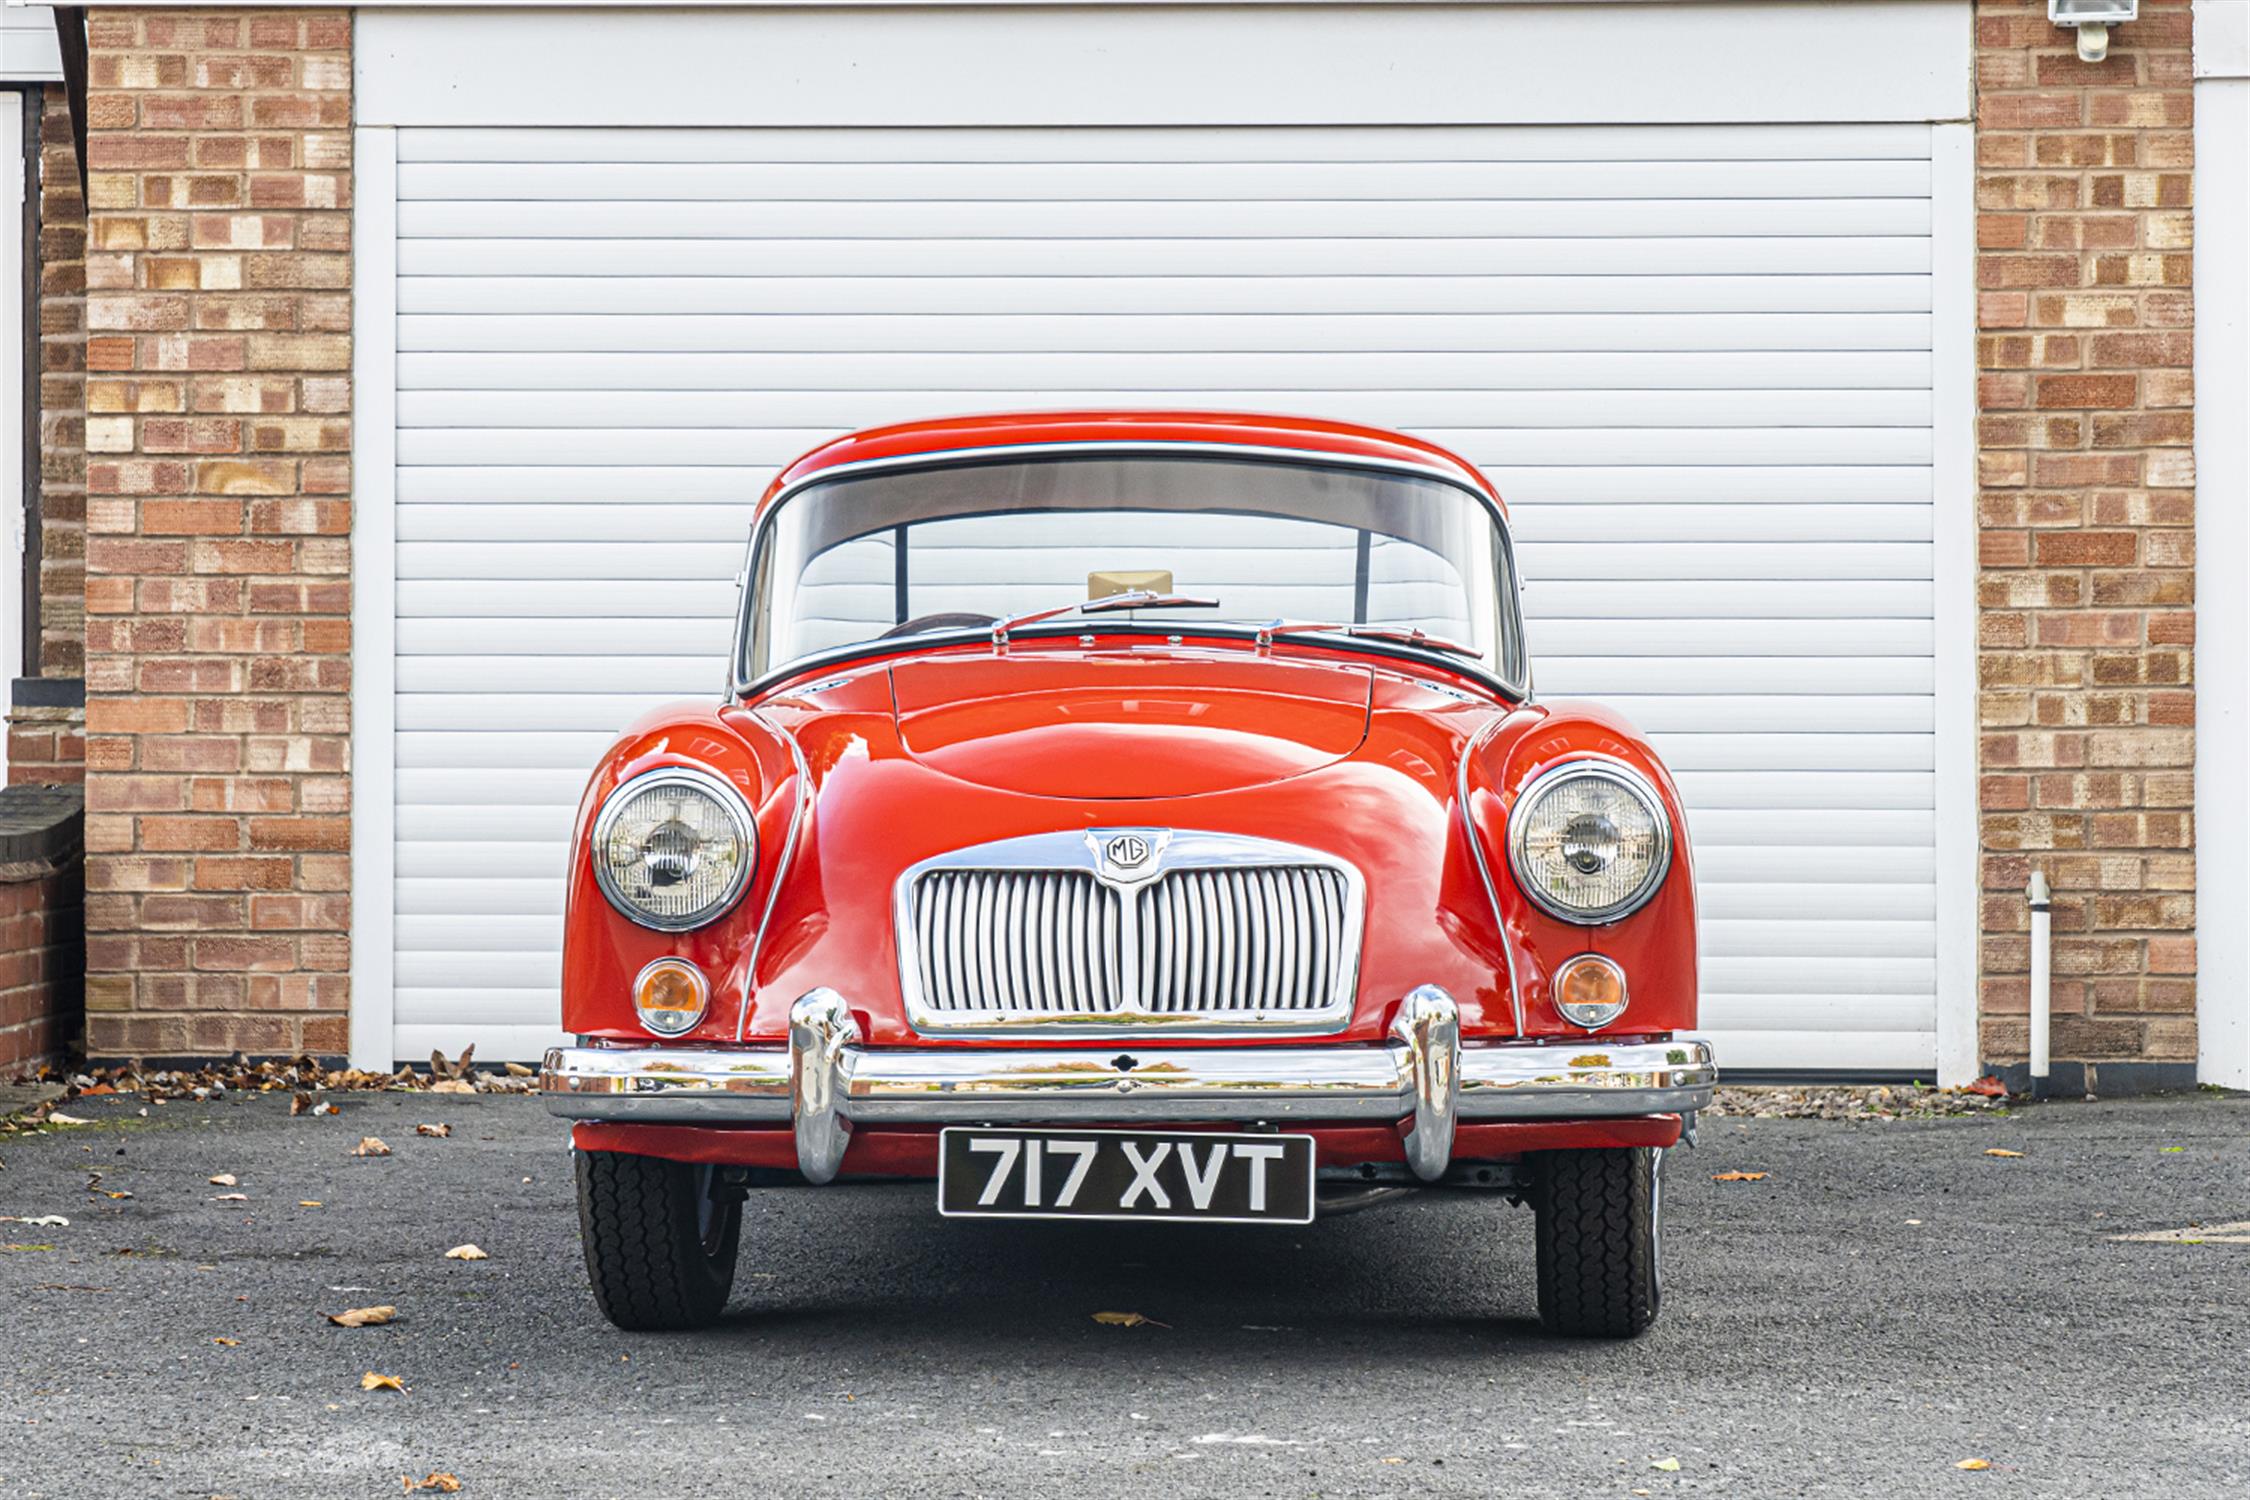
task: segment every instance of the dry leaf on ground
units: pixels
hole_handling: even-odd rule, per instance
[[[392,1149],[380,1137],[368,1136],[362,1138],[350,1154],[361,1157],[378,1157],[392,1155]]]
[[[528,1079],[537,1076],[537,1071],[530,1066],[514,1062],[504,1063],[504,1071],[511,1077]]]
[[[299,1200],[298,1205],[301,1208],[316,1209],[324,1207],[324,1202],[321,1200]]]
[[[236,1347],[240,1345],[241,1340],[225,1337],[215,1337],[212,1342],[217,1345],[228,1347]]]
[[[2023,1152],[2001,1148],[1988,1148],[1984,1153],[1987,1157],[2010,1158],[2021,1158],[2024,1154]]]
[[[477,1091],[472,1083],[459,1079],[445,1079],[431,1085],[429,1092],[443,1094],[472,1094]]]
[[[1769,1176],[1768,1172],[1729,1171],[1721,1173],[1713,1174],[1711,1180],[1715,1182],[1752,1182],[1765,1180]]]
[[[462,1488],[462,1483],[456,1475],[443,1471],[433,1471],[420,1481],[415,1481],[411,1475],[401,1475],[402,1483],[405,1492],[424,1491],[434,1491],[446,1493],[458,1493]]]
[[[91,1119],[73,1116],[59,1111],[53,1111],[46,1116],[46,1123],[57,1125],[70,1126],[88,1125],[94,1123]]]
[[[1957,1469],[1971,1471],[1980,1471],[1989,1469],[1991,1465],[1988,1460],[1980,1458],[1972,1458],[1959,1461],[1954,1465]]]
[[[352,1328],[381,1325],[391,1322],[396,1317],[396,1308],[390,1305],[379,1305],[370,1307],[350,1309],[342,1313],[328,1315],[328,1321],[337,1326]]]
[[[445,1252],[445,1258],[457,1260],[472,1261],[489,1259],[489,1254],[471,1242],[454,1247]]]
[[[1657,1471],[1668,1472],[1678,1472],[1681,1467],[1680,1461],[1675,1457],[1668,1456],[1651,1461],[1650,1468]]]
[[[220,1173],[210,1176],[206,1181],[211,1185],[230,1187],[238,1186],[238,1179],[233,1173]]]
[[[216,1202],[248,1202],[247,1194],[237,1192],[217,1195],[210,1200]]]
[[[444,1123],[422,1123],[415,1127],[417,1136],[439,1138],[449,1137],[452,1132],[452,1126]]]
[[[1138,1312],[1101,1311],[1091,1315],[1094,1322],[1110,1326],[1127,1327],[1151,1326],[1165,1329],[1171,1326],[1149,1318]]]
[[[401,1380],[396,1376],[369,1371],[363,1374],[359,1387],[364,1391],[388,1390],[404,1392],[405,1388]]]
[[[309,1110],[312,1106],[312,1100],[309,1094],[302,1092],[295,1092],[292,1097],[290,1112],[292,1117],[298,1116]]]

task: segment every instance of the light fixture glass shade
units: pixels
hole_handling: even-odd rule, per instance
[[[2138,0],[2047,0],[2050,20],[2060,26],[2115,25],[2129,23],[2137,18]]]

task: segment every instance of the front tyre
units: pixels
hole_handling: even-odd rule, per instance
[[[1661,1150],[1642,1147],[1540,1152],[1534,1198],[1538,1304],[1542,1325],[1552,1333],[1574,1337],[1631,1338],[1643,1332],[1655,1321],[1661,1302]]]
[[[627,1153],[578,1151],[575,1156],[582,1243],[592,1289],[603,1314],[617,1327],[631,1331],[674,1331],[707,1326],[724,1312],[736,1269],[742,1204],[715,1197],[715,1169]]]

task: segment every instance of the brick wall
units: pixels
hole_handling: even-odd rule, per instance
[[[41,471],[40,640],[36,659],[39,676],[79,677],[84,660],[84,532],[86,471],[84,446],[86,209],[66,95],[58,84],[44,91],[40,169],[40,335]]]
[[[60,1058],[76,1037],[81,1021],[78,998],[82,960],[79,932],[80,871],[75,865],[67,870],[15,875],[0,872],[0,1080],[5,1080],[42,1062]]]
[[[26,672],[48,678],[79,678],[84,660],[84,525],[85,503],[84,404],[85,332],[84,268],[86,213],[66,95],[60,85],[50,85],[43,96],[38,178],[40,519],[38,583],[40,629]],[[83,710],[75,705],[17,702],[9,714],[8,780],[15,784],[55,784],[83,780]]]
[[[2193,1062],[2195,995],[2193,804],[2192,111],[2189,0],[2142,0],[2140,21],[2115,30],[2106,62],[2080,63],[2070,32],[2049,24],[2044,0],[1980,0],[1976,8],[1979,220],[1981,819],[1983,861],[1982,1052],[1990,1060],[2021,1059],[2028,1049],[2029,955],[2023,885],[2035,865],[2056,887],[2052,1041],[2057,1059]]]
[[[350,19],[341,11],[90,11],[87,422],[88,1051],[98,1056],[346,1049],[348,879]]]

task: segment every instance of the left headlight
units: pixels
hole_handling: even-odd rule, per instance
[[[610,794],[595,821],[592,842],[593,867],[602,892],[619,911],[637,924],[664,931],[682,931],[706,925],[738,901],[756,862],[756,836],[749,809],[738,793],[719,777],[691,768],[668,766],[630,779]]]
[[[1549,914],[1570,922],[1591,925],[1613,921],[1639,908],[1653,896],[1668,868],[1671,846],[1670,820],[1654,788],[1637,773],[1609,762],[1567,761],[1540,774],[1524,788],[1509,816],[1509,847],[1512,869],[1527,896]]]

